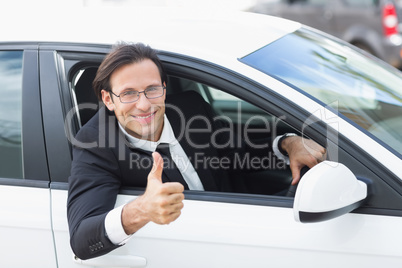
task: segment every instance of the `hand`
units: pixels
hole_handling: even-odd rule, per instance
[[[168,224],[176,220],[180,215],[183,207],[184,193],[183,195],[184,187],[182,184],[176,182],[162,183],[163,160],[159,153],[155,152],[152,155],[154,161],[152,169],[148,176],[148,182],[146,190],[144,194],[128,204],[123,208],[122,215],[122,219],[123,227],[127,234],[132,234],[142,227],[150,221],[159,224]]]
[[[307,166],[311,168],[320,162],[324,161],[326,158],[326,149],[314,141],[312,140],[296,136],[291,136],[283,140],[281,145],[284,150],[288,153],[290,162],[290,167],[292,174],[292,186],[298,183],[300,179],[300,172],[303,167]]]

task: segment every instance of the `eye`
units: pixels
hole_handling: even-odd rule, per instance
[[[145,91],[149,92],[153,92],[158,90],[158,88],[156,87],[153,87],[149,88]]]
[[[124,92],[120,95],[125,96],[137,96],[138,94],[138,92],[136,91],[128,91]]]

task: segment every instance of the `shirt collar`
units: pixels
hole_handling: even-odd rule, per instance
[[[157,146],[161,143],[170,143],[168,144],[173,145],[178,142],[175,137],[174,134],[173,130],[169,121],[165,113],[164,115],[164,123],[160,139],[156,142],[140,139],[137,138],[127,133],[120,123],[121,122],[118,123],[119,127],[122,132],[127,138],[131,145],[137,148],[147,151],[153,152],[155,151]]]

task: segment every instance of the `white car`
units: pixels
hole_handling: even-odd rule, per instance
[[[400,267],[402,260],[402,74],[394,68],[349,44],[292,21],[256,14],[174,10],[144,9],[138,10],[106,9],[62,10],[43,16],[29,17],[28,12],[23,16],[23,23],[16,23],[6,15],[0,18],[1,27],[10,29],[0,34],[0,168],[0,267],[76,268],[81,267],[364,267]],[[99,65],[114,43],[121,41],[148,43],[157,50],[169,76],[168,93],[194,89],[206,99],[217,113],[231,120],[234,131],[247,129],[253,138],[272,136],[291,132],[311,138],[327,148],[328,160],[308,171],[302,179],[294,197],[280,194],[288,190],[291,178],[288,167],[277,163],[265,163],[267,169],[255,174],[243,174],[240,167],[231,181],[235,190],[231,193],[186,191],[182,215],[170,225],[148,224],[133,236],[127,244],[101,257],[85,260],[75,257],[70,247],[66,211],[67,192],[71,161],[71,142],[79,129],[98,110],[98,103],[91,89],[91,82]],[[144,189],[121,188],[116,207],[142,194]]]

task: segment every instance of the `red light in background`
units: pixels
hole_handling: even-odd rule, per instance
[[[384,6],[383,11],[383,24],[384,32],[385,36],[390,36],[398,33],[398,28],[397,30],[398,24],[398,19],[395,6],[393,4],[389,3]]]

